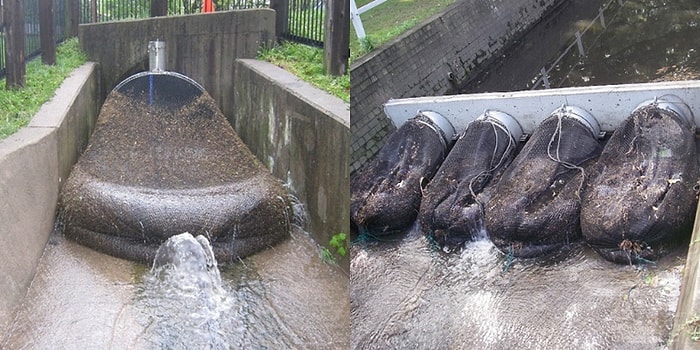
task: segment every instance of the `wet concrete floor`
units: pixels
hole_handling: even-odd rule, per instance
[[[287,348],[310,349],[347,349],[349,342],[348,276],[340,269],[320,260],[318,246],[306,232],[295,230],[290,239],[272,248],[233,264],[221,267],[225,294],[212,302],[214,306],[204,307],[199,293],[164,298],[152,292],[153,285],[146,282],[150,267],[111,257],[79,245],[57,234],[53,234],[40,262],[37,274],[9,334],[4,335],[0,343],[1,349],[276,349]]]
[[[486,238],[467,243],[462,251],[446,253],[430,244],[417,225],[407,233],[381,241],[366,243],[356,242],[351,248],[351,342],[354,349],[663,349],[669,338],[678,299],[687,242],[653,265],[640,266],[618,265],[608,262],[581,243],[575,244],[570,251],[548,259],[510,260]]]

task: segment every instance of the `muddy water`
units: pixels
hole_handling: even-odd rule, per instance
[[[552,86],[583,86],[673,80],[697,79],[700,75],[700,8],[697,1],[689,0],[659,1],[653,0],[628,0],[618,9],[614,9],[615,16],[605,29],[597,25],[597,31],[585,41],[585,56],[581,57],[576,53],[568,56],[551,74]]]
[[[621,266],[605,261],[582,244],[575,245],[570,251],[546,260],[512,261],[502,254],[486,238],[469,243],[459,252],[446,253],[438,250],[428,242],[417,226],[409,232],[387,241],[368,243],[356,243],[352,246],[351,277],[351,342],[354,349],[662,349],[668,339],[679,294],[681,272],[685,259],[683,249],[676,250],[654,265],[642,266]]]
[[[52,237],[40,262],[39,270],[11,331],[0,343],[1,349],[273,349],[288,348],[311,349],[347,349],[349,342],[348,278],[341,270],[325,263],[319,258],[319,248],[307,234],[296,229],[290,239],[273,248],[231,265],[221,267],[222,293],[213,295],[176,292],[154,283],[147,267],[104,255],[69,241],[57,234]]]
[[[464,84],[460,89],[461,93],[526,90],[533,88],[542,68],[550,69],[554,65],[548,76],[552,87],[565,87],[696,79],[700,77],[700,8],[694,0],[659,1],[655,0],[626,0],[620,1],[598,0],[568,0],[555,9],[550,17],[544,19],[516,41],[513,47],[489,64],[490,69]],[[589,26],[589,31],[581,37],[585,55],[581,57],[575,45],[559,63],[555,62],[574,41],[576,31],[580,31]],[[609,4],[604,13],[605,28],[596,17],[600,7]]]

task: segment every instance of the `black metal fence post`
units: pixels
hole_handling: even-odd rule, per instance
[[[343,75],[347,72],[349,57],[349,28],[350,18],[349,14],[350,0],[327,0],[327,7],[324,34],[324,71],[328,74],[337,76]]]
[[[152,0],[151,3],[150,16],[152,17],[163,16],[167,16],[168,8],[168,1],[166,0]]]
[[[15,89],[24,87],[26,82],[25,77],[26,72],[25,61],[25,7],[24,0],[4,0],[4,9],[3,13],[4,17],[5,44],[6,70],[6,89]]]
[[[270,0],[270,8],[276,11],[276,19],[275,23],[276,27],[275,32],[277,39],[281,38],[284,32],[288,31],[289,17],[289,0]]]
[[[40,45],[43,64],[52,65],[56,64],[56,41],[54,31],[55,31],[54,16],[54,0],[41,0],[39,4],[39,19]]]

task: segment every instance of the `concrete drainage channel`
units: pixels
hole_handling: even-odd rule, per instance
[[[533,348],[613,348],[622,347],[690,349],[698,347],[699,329],[697,297],[699,228],[696,220],[692,236],[654,270],[621,268],[611,264],[594,262],[599,258],[587,248],[576,247],[569,259],[538,263],[519,262],[514,265],[505,258],[499,258],[483,240],[469,243],[460,254],[442,255],[429,249],[420,228],[414,227],[405,230],[405,235],[373,243],[353,247],[351,300],[363,300],[352,313],[353,344],[360,346],[374,343],[408,347],[429,343],[434,348],[455,346],[468,342],[476,347],[499,348],[522,346]],[[576,106],[596,117],[602,130],[609,133],[641,103],[666,95],[675,95],[691,108],[697,126],[700,86],[696,81],[669,82],[568,88],[527,92],[506,92],[387,100],[383,110],[397,129],[419,112],[444,116],[458,132],[486,111],[502,111],[513,116],[528,134],[548,115],[562,106]],[[625,42],[621,33],[613,39],[597,39],[602,26],[614,31],[614,20],[629,19],[622,10],[652,11],[655,15],[672,17],[674,12],[697,16],[695,11],[683,11],[684,6],[694,7],[685,1],[669,13],[644,8],[644,2],[605,1],[606,9],[592,11],[594,29],[582,37],[585,54],[600,55],[603,63],[596,66],[579,57],[581,38],[568,52],[582,66],[575,69],[561,64],[563,73],[570,72],[571,77],[551,79],[550,86],[579,77],[579,81],[614,79],[615,74],[603,75],[613,62],[624,65],[617,56],[638,52],[632,43],[629,50],[607,52],[588,46],[595,42],[612,43]],[[533,65],[535,72],[527,72],[528,67],[523,67],[523,57],[538,58],[526,36],[520,46],[530,49],[505,54],[503,61],[512,63],[500,77],[496,68],[479,91],[502,91],[511,86],[502,82],[520,74],[524,77],[516,85],[521,90],[538,83],[537,69],[555,75],[545,60]],[[632,67],[642,66],[653,73],[635,78],[639,81],[651,81],[655,68],[643,64],[652,59],[642,59],[643,63],[628,63]],[[556,39],[545,24],[534,41]],[[655,53],[662,59],[669,51],[663,50],[662,40],[654,40]],[[652,310],[647,316],[634,312],[622,317],[630,306]],[[655,294],[643,286],[676,291],[679,295]],[[673,44],[691,36],[669,36],[664,41]],[[621,27],[620,32],[641,32],[631,25]],[[373,286],[371,280],[380,276],[387,285]],[[490,264],[511,267],[507,274]],[[369,329],[366,324],[384,324],[382,329]],[[571,27],[584,28],[588,22],[575,22]],[[439,317],[442,322],[434,327],[429,321]],[[585,293],[590,290],[600,298],[588,298]],[[532,272],[535,277],[530,280],[521,270]],[[605,270],[609,274],[590,274],[593,270]],[[617,292],[615,288],[631,288],[607,299]],[[560,301],[560,294],[568,294],[571,298]],[[530,316],[520,320],[518,310]],[[693,60],[695,50],[689,50],[688,57]],[[359,137],[372,138],[371,131]],[[648,271],[656,271],[659,275],[649,276]],[[687,52],[679,49],[675,46],[680,56]],[[548,328],[548,332],[539,332],[540,327]],[[420,327],[424,332],[408,331]],[[382,266],[397,266],[390,271]],[[546,303],[553,307],[548,314]],[[611,45],[607,49],[627,46]],[[582,327],[571,327],[577,321]],[[543,46],[552,48],[562,43]],[[470,333],[468,340],[461,333]]]
[[[6,267],[0,270],[1,285],[0,318],[4,336],[0,344],[1,348],[30,348],[71,347],[78,344],[93,348],[145,348],[174,346],[172,334],[179,334],[181,343],[195,348],[205,344],[244,348],[254,346],[313,348],[320,344],[345,347],[348,342],[347,278],[341,269],[321,260],[319,246],[310,233],[298,228],[292,230],[291,237],[274,248],[222,268],[223,295],[213,295],[217,303],[204,305],[208,311],[191,317],[159,318],[166,313],[179,314],[188,297],[172,303],[151,289],[147,267],[104,255],[53,234],[57,195],[85,145],[95,123],[100,101],[96,63],[88,63],[74,72],[63,84],[52,101],[46,104],[28,126],[0,143],[0,188],[4,199],[0,207],[0,240]],[[322,137],[333,137],[336,142],[347,142],[349,118],[347,105],[312,88],[275,66],[251,60],[237,61],[237,71],[245,77],[236,81],[265,86],[255,91],[256,103],[266,98],[288,101],[285,105],[276,105],[277,112],[289,115],[285,110],[299,106],[305,111],[305,124],[311,121],[327,132]],[[300,190],[311,190],[328,182],[347,181],[347,168],[314,162],[313,168],[326,174],[330,179],[314,177],[312,186],[305,165],[292,162],[283,154],[279,158],[270,152],[264,160],[273,162],[275,171],[284,174],[284,180]],[[307,144],[314,139],[304,132],[301,139],[295,134],[296,122],[288,121],[279,123],[286,126],[285,148],[304,149],[296,142]],[[326,217],[335,212],[325,209],[308,223],[321,216],[332,233],[348,230],[334,225],[343,219]],[[343,152],[326,159],[332,162],[342,162],[346,154],[340,149],[325,150]],[[297,160],[302,162],[319,158],[313,153],[308,159],[300,150]],[[322,313],[300,310],[298,306],[319,308],[327,311]],[[197,322],[209,328],[204,332],[186,325]],[[254,119],[252,111],[243,125],[251,129]],[[310,209],[316,204],[301,191]],[[277,115],[264,112],[264,123]],[[283,170],[288,166],[294,167],[295,171]]]
[[[533,348],[569,346],[584,348],[606,348],[634,344],[644,347],[665,345],[674,349],[694,348],[698,313],[696,282],[699,277],[696,242],[700,235],[696,221],[687,257],[682,246],[648,269],[607,263],[584,247],[576,244],[571,253],[540,262],[531,261],[513,262],[494,251],[493,246],[481,237],[467,244],[461,252],[443,257],[437,252],[431,253],[430,243],[420,238],[424,234],[419,225],[406,229],[405,236],[381,238],[374,244],[356,244],[353,248],[351,299],[358,298],[365,303],[357,305],[351,322],[356,332],[351,342],[359,347],[372,343],[411,346],[430,343],[452,346],[463,341],[464,333],[479,334],[478,347],[508,348],[525,339]],[[506,93],[493,93],[389,100],[384,110],[398,129],[419,113],[439,122],[433,124],[450,138],[475,120],[501,113],[501,124],[513,134],[531,134],[553,110],[576,115],[588,125],[600,124],[592,134],[612,133],[633,110],[650,102],[687,118],[686,124],[698,124],[700,83],[695,81],[557,89]],[[414,328],[439,314],[446,314],[444,323],[463,325],[457,329],[449,326],[430,335],[417,333],[399,340],[390,337],[392,333]],[[388,293],[398,298],[404,285],[413,285],[394,306],[380,305]],[[387,316],[396,323],[390,329],[370,330],[363,325],[381,322]],[[464,305],[465,310],[485,303],[489,308],[482,313],[457,313],[447,312]],[[385,274],[382,286],[371,284],[377,273]],[[424,301],[412,306],[403,303],[413,298]],[[575,316],[572,320],[562,316],[562,310]],[[628,292],[618,294],[619,289],[631,287]],[[646,309],[634,312],[635,304]],[[397,267],[387,270],[380,267],[389,265]],[[646,282],[639,284],[640,274]]]

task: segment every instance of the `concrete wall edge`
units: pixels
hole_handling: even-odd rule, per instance
[[[350,126],[350,106],[339,98],[315,87],[309,83],[302,80],[293,74],[269,62],[253,59],[236,59],[245,64],[262,76],[266,77],[269,82],[278,85],[293,95],[313,106],[320,111],[349,128]]]
[[[71,118],[76,118],[72,113],[91,116],[93,110],[88,105],[87,111],[75,112],[73,105],[79,98],[84,86],[90,81],[97,82],[97,65],[91,61],[73,71],[57,90],[52,99],[44,104],[27,125],[0,142],[0,197],[8,200],[0,201],[0,241],[3,245],[0,250],[4,263],[0,271],[0,294],[4,296],[0,302],[0,330],[7,330],[13,320],[14,316],[34,277],[41,256],[55,223],[55,213],[60,185],[60,173],[61,163],[59,151],[61,126]],[[81,143],[88,140],[70,140]]]

